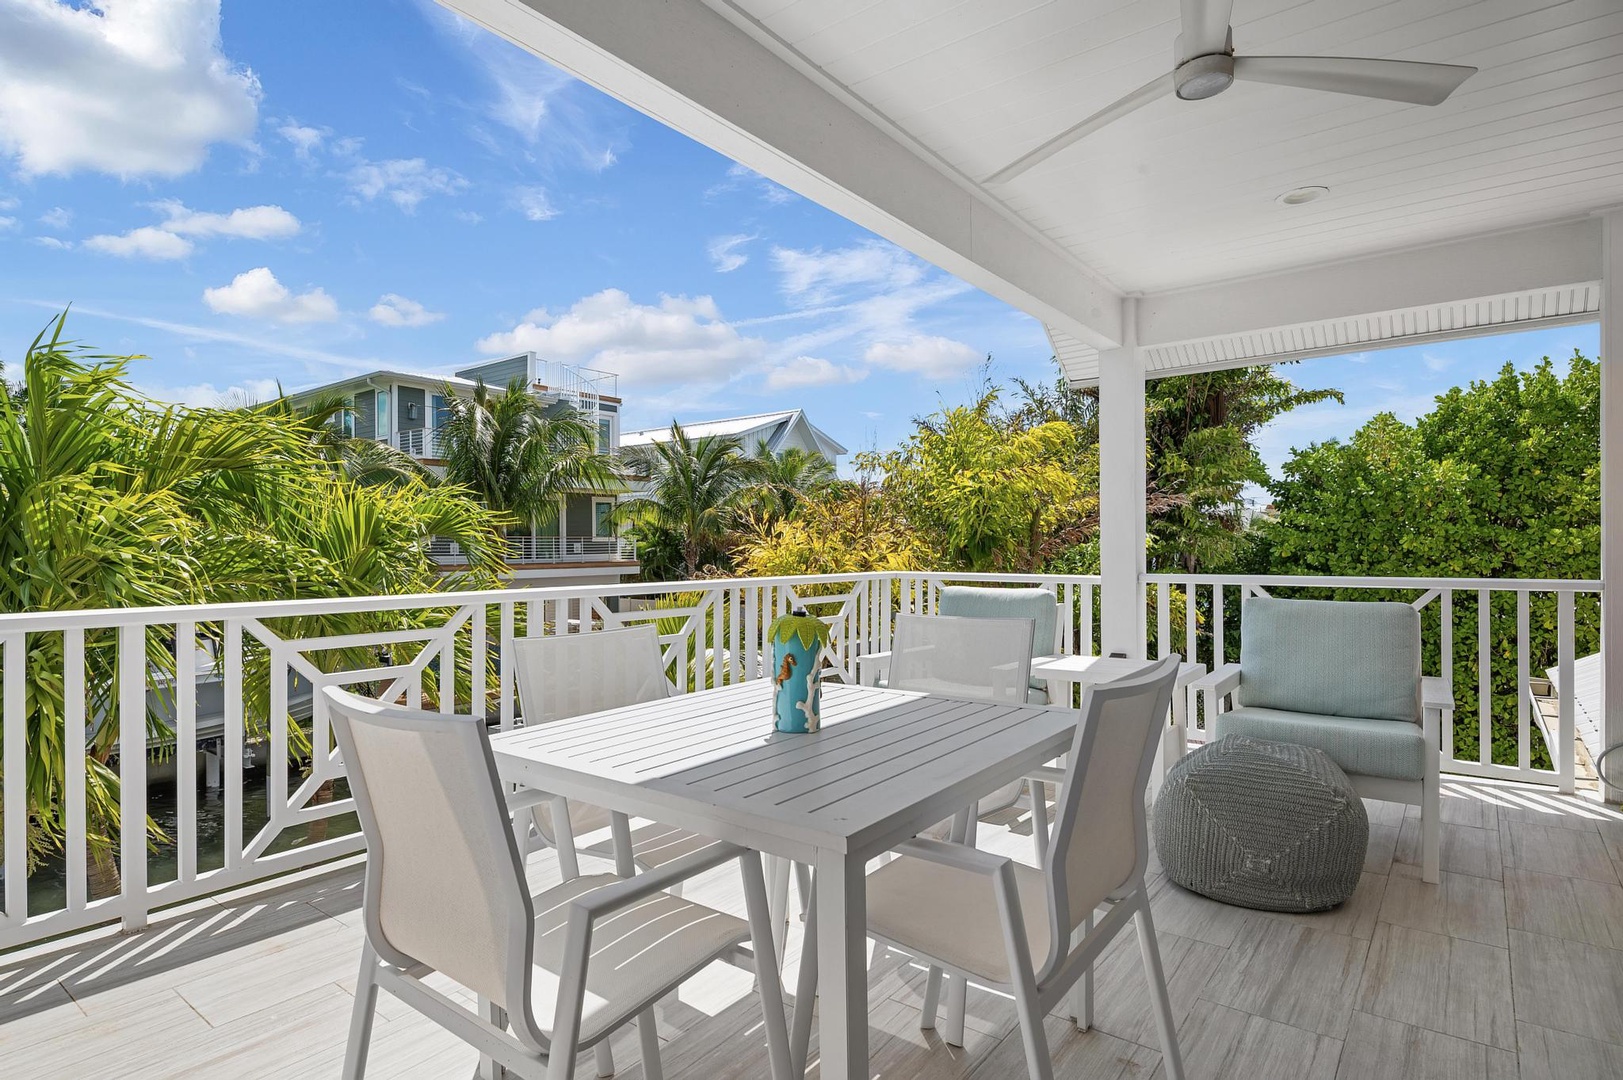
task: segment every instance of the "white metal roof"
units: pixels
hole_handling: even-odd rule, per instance
[[[473,390],[475,382],[454,375],[381,369],[376,371],[348,377],[332,382],[289,392],[288,397],[299,398],[373,384],[399,381],[429,384],[433,386],[448,385],[457,389]]]
[[[740,438],[748,452],[754,450],[754,437],[767,438],[773,451],[779,448],[776,444],[798,423],[803,423],[816,442],[828,448],[827,456],[844,455],[847,451],[845,447],[811,423],[802,410],[795,409],[686,423],[681,425],[685,434],[694,439],[711,436]],[[666,426],[621,432],[620,444],[623,448],[661,441],[668,437],[670,428]]]
[[[1096,378],[1098,351],[1132,343],[1147,349],[1151,372],[1231,365],[1590,316],[1585,286],[1601,279],[1598,211],[1623,204],[1623,3],[1613,0],[1237,0],[1232,19],[1236,48],[1249,54],[1369,56],[1473,65],[1481,69],[1443,106],[1426,107],[1244,83],[1208,101],[1158,100],[1004,185],[985,178],[1057,132],[1170,69],[1178,26],[1178,0],[998,0],[662,0],[628,21],[594,0],[440,0],[632,105],[1041,319],[1073,380]],[[1275,197],[1303,185],[1326,185],[1329,198],[1283,207]],[[1531,236],[1531,266],[1501,236]],[[1128,326],[1126,296],[1137,296],[1137,326]]]

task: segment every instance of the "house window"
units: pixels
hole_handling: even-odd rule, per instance
[[[433,394],[430,399],[430,421],[433,428],[438,429],[444,426],[448,418],[448,408],[446,398],[443,394]]]
[[[610,453],[613,449],[613,420],[609,417],[600,417],[598,421],[598,453]]]
[[[594,535],[599,538],[609,538],[615,535],[614,526],[612,520],[615,504],[613,500],[594,500]]]

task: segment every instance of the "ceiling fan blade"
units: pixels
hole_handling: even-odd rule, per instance
[[[1441,104],[1469,77],[1478,71],[1475,67],[1394,60],[1336,57],[1260,57],[1242,56],[1234,59],[1234,79],[1383,99],[1422,105]]]
[[[1203,55],[1226,52],[1228,45],[1233,5],[1233,0],[1181,0],[1181,31],[1177,44],[1177,53],[1180,61]]]
[[[1173,76],[1169,73],[1158,78],[1055,136],[990,176],[984,181],[989,184],[1001,184],[1018,176],[1103,127],[1161,97],[1171,95],[1174,91]]]

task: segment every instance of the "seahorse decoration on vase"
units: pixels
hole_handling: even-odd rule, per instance
[[[825,622],[801,609],[797,609],[791,613],[779,616],[768,629],[768,640],[772,647],[774,727],[778,731],[788,733],[813,733],[820,728],[820,705],[822,650],[828,641],[829,631]]]

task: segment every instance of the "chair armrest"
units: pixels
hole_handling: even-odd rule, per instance
[[[748,853],[746,848],[718,841],[714,844],[665,864],[652,870],[591,891],[573,900],[572,907],[582,910],[590,920],[617,910]]]
[[[1066,770],[1051,766],[1038,766],[1027,771],[1024,778],[1031,780],[1059,785],[1064,783],[1066,776]]]
[[[1455,702],[1450,681],[1442,677],[1422,677],[1421,682],[1422,708],[1427,710],[1452,711],[1455,707]]]
[[[863,685],[877,686],[879,679],[887,675],[892,659],[892,652],[887,650],[858,655],[857,660],[859,682]],[[868,666],[864,673],[864,665]]]
[[[892,848],[893,853],[917,858],[940,865],[988,876],[995,876],[1011,863],[1011,859],[962,844],[949,843],[925,838],[914,838]]]
[[[1220,696],[1231,694],[1240,687],[1241,665],[1237,663],[1229,663],[1189,684],[1189,689],[1197,691],[1214,691]]]

